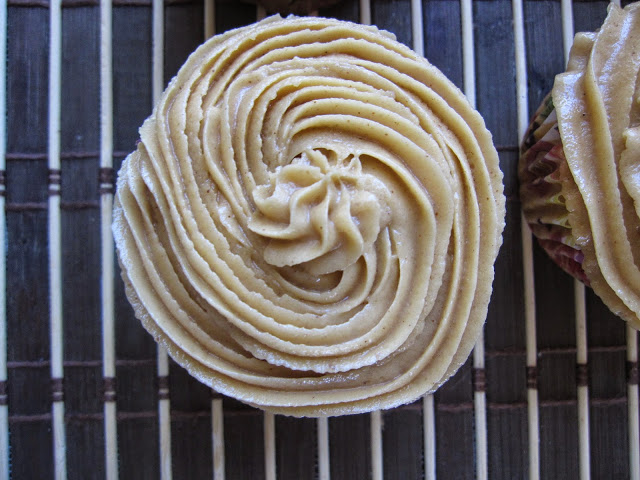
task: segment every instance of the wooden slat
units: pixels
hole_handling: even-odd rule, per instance
[[[62,480],[67,478],[66,445],[66,437],[64,419],[63,380],[63,335],[61,241],[60,188],[60,134],[61,96],[62,36],[61,30],[62,16],[60,0],[52,0],[50,4],[49,75],[49,125],[48,154],[49,186],[48,217],[50,310],[50,344],[52,391],[52,409],[54,472],[55,480]]]

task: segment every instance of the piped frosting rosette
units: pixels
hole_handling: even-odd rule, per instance
[[[640,68],[640,4],[632,4],[623,9],[611,4],[607,18],[599,31],[592,33],[578,33],[575,38],[566,72],[557,76],[551,95],[543,102],[525,138],[520,164],[521,197],[525,216],[541,244],[554,260],[568,272],[592,287],[612,311],[628,321],[636,329],[640,328],[640,93],[638,81]]]
[[[193,53],[165,91],[152,116],[143,124],[139,146],[125,161],[119,174],[113,227],[127,293],[139,319],[177,362],[208,386],[247,403],[279,413],[310,416],[355,413],[407,403],[442,384],[465,361],[484,322],[491,292],[493,266],[501,241],[505,210],[501,174],[495,149],[481,117],[442,73],[383,31],[335,20],[275,17],[213,38]]]

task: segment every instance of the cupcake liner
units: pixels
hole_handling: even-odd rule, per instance
[[[553,260],[557,264],[565,271],[589,286],[589,280],[582,266],[584,256],[573,235],[565,200],[562,189],[562,184],[567,166],[552,97],[549,93],[536,112],[524,138],[519,165],[520,195],[525,218],[541,246]]]

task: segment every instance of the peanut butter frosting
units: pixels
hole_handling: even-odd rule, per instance
[[[568,214],[565,220],[577,247],[583,254],[582,268],[591,286],[613,312],[627,320],[636,328],[640,328],[640,120],[638,77],[640,62],[640,4],[632,4],[623,9],[612,4],[605,22],[600,30],[594,33],[581,33],[576,35],[566,73],[557,76],[552,93],[566,162],[561,165],[562,172],[561,192]]]
[[[505,203],[497,154],[483,120],[462,94],[440,71],[389,35],[376,29],[327,18],[271,18],[212,38],[193,53],[170,84],[141,129],[139,146],[124,162],[118,178],[113,227],[126,290],[138,318],[170,355],[194,376],[221,393],[274,412],[300,416],[339,415],[392,407],[414,400],[442,384],[466,360],[484,322],[492,289],[493,265],[503,238]]]

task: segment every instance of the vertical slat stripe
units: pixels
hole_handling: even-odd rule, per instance
[[[61,382],[63,377],[62,275],[61,268],[61,230],[59,180],[55,172],[60,172],[60,130],[61,100],[61,51],[62,47],[61,26],[61,0],[50,0],[49,61],[48,162],[48,167],[51,172],[49,190],[54,195],[49,195],[48,206],[49,273],[50,323],[50,365],[52,382]],[[64,405],[61,393],[52,395],[52,418],[54,466],[54,479],[59,480],[67,479],[66,459],[66,439],[64,419]]]
[[[436,480],[436,444],[435,415],[434,394],[426,394],[423,398],[422,411],[423,409],[423,442],[424,470],[425,480]],[[412,22],[412,45],[415,52],[424,56],[424,33],[422,0],[412,0],[411,6]]]
[[[571,0],[561,0],[561,13],[563,36],[563,48],[565,63],[565,65],[568,61],[570,50],[573,43],[574,32],[572,2]]]
[[[162,480],[170,480],[172,476],[171,441],[171,422],[168,378],[169,372],[169,364],[167,350],[159,344],[157,350],[157,371],[159,387],[158,396],[160,459],[160,475]],[[164,0],[152,0],[152,95],[153,105],[157,104],[163,91],[164,79]]]
[[[368,25],[372,23],[371,6],[370,0],[360,0],[359,4],[360,10],[360,24]]]
[[[627,347],[626,351],[627,369],[627,384],[629,444],[629,467],[631,480],[640,480],[640,406],[638,386],[638,356],[637,333],[628,323],[626,326],[626,339]],[[621,5],[620,0],[614,0],[611,2],[620,7]]]
[[[425,480],[436,480],[436,445],[435,422],[435,413],[434,398],[433,394],[426,394],[423,399],[423,431],[424,453]]]
[[[0,478],[9,478],[9,444],[8,407],[6,386],[7,376],[7,335],[6,312],[6,259],[4,253],[0,257],[0,382],[3,386],[3,401],[0,405]],[[7,27],[7,0],[0,0],[0,174],[2,178],[0,185],[0,252],[6,252],[6,241],[5,194],[6,144],[6,77]]]
[[[275,415],[269,412],[264,412],[264,425],[263,429],[265,458],[264,457],[265,473],[265,480],[276,480],[276,451],[275,442],[276,444],[275,435]]]
[[[222,397],[212,389],[211,411],[212,445],[213,480],[225,480],[225,450],[224,427],[224,414]],[[215,33],[215,0],[204,0],[204,30],[205,40],[211,38]]]
[[[420,55],[424,56],[424,32],[423,21],[422,0],[411,0],[412,31],[412,47],[414,51]]]
[[[380,410],[371,413],[371,444],[372,476],[372,480],[384,480],[383,457],[382,434],[382,414]]]
[[[225,480],[225,454],[224,431],[224,425],[223,402],[222,398],[214,398],[212,401],[212,431],[213,465],[213,480]]]
[[[638,385],[638,356],[637,333],[632,327],[627,324],[626,328],[627,350],[626,358],[628,366],[627,383],[628,411],[629,445],[629,459],[630,479],[635,480],[640,480],[640,411]]]
[[[101,0],[100,5],[100,157],[99,183],[101,226],[101,287],[102,349],[104,393],[104,402],[105,476],[107,480],[116,480],[118,475],[117,429],[116,408],[114,301],[114,249],[111,231],[113,198],[113,99],[112,76],[112,7],[111,0]]]
[[[587,355],[586,311],[585,300],[585,288],[583,284],[577,280],[574,281],[575,303],[577,346],[577,381],[579,444],[579,468],[581,480],[587,480],[591,478],[590,472],[589,413]]]
[[[382,480],[383,476],[383,459],[382,436],[382,419],[380,411],[375,411],[370,414],[370,429],[372,476],[372,480]],[[364,25],[370,25],[372,21],[370,0],[360,0],[360,23]]]
[[[321,417],[317,419],[317,431],[318,453],[318,476],[319,480],[330,480],[330,463],[329,448],[328,417]]]
[[[532,236],[524,216],[521,216],[522,253],[524,310],[526,345],[527,384],[528,459],[528,480],[538,480],[540,476],[540,447],[539,402],[537,384],[537,344],[534,273]],[[528,127],[529,119],[525,40],[524,33],[524,20],[522,0],[512,0],[513,15],[516,80],[517,113],[518,125],[518,141],[523,137]]]
[[[472,0],[461,0],[461,19],[462,41],[463,69],[463,90],[471,105],[475,108],[476,104],[475,71],[474,41],[473,26]]]
[[[472,0],[461,0],[461,19],[463,59],[463,86],[464,92],[472,106],[476,108],[476,90],[473,21]],[[476,479],[481,480],[486,480],[488,475],[488,457],[486,411],[486,386],[483,381],[483,389],[474,389],[474,408],[476,456]],[[480,370],[484,372],[485,365],[484,356],[484,332],[481,332],[473,351],[473,365],[476,372]]]
[[[211,37],[215,34],[215,0],[204,0],[204,30],[205,40]]]
[[[264,453],[265,479],[268,480],[276,480],[276,461],[275,420],[274,415],[268,412],[264,412],[263,425]],[[263,6],[259,4],[256,7],[256,16],[257,20],[263,20],[266,16],[266,12]]]

